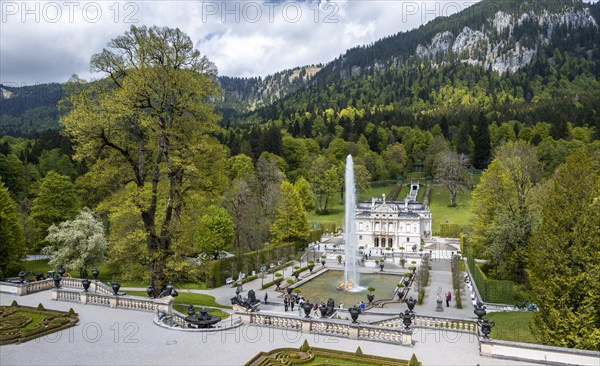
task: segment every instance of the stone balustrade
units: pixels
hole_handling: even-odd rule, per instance
[[[157,315],[154,320],[154,323],[162,327],[180,331],[195,332],[208,332],[221,331],[239,327],[243,325],[243,323],[240,317],[231,317],[228,319],[223,320],[209,328],[202,328],[190,327],[189,324],[185,319],[186,316],[174,310],[172,314]]]
[[[238,313],[245,324],[254,324],[260,326],[269,326],[281,328],[297,330],[306,333],[314,333],[346,338],[371,341],[384,342],[408,346],[412,346],[412,337],[413,331],[398,327],[393,327],[377,326],[364,323],[351,323],[348,321],[329,319],[305,318],[300,318],[271,313],[262,312],[260,313]]]
[[[20,283],[0,282],[0,292],[12,293],[18,296],[23,296],[28,294],[51,289],[54,288],[54,283],[53,279],[47,279],[45,280]],[[60,287],[67,288],[78,289],[83,290],[82,279],[66,277],[61,277]],[[113,294],[112,288],[98,281],[91,280],[89,291],[108,295]]]
[[[461,332],[474,333],[477,331],[477,325],[475,320],[471,320],[447,318],[428,316],[422,316],[418,315],[413,319],[412,326],[416,328],[443,329],[448,330],[452,330]],[[374,323],[375,325],[380,326],[394,328],[404,328],[403,320],[400,316],[383,321]]]
[[[52,289],[52,297],[54,300],[76,302],[83,304],[87,304],[104,306],[108,306],[112,308],[116,308],[143,311],[156,312],[161,311],[167,314],[172,313],[172,306],[173,298],[169,296],[164,298],[156,299],[135,296],[121,295],[118,296],[101,293],[87,292],[68,289],[60,287]]]

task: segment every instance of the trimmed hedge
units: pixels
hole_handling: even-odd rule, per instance
[[[498,280],[488,279],[475,261],[473,254],[472,256],[471,248],[465,242],[465,255],[467,258],[467,265],[471,274],[472,278],[475,282],[483,301],[484,302],[514,305],[514,282],[507,280]]]
[[[303,243],[289,243],[277,246],[272,246],[256,251],[244,253],[242,255],[216,260],[205,261],[202,266],[203,276],[202,280],[206,283],[207,287],[217,287],[223,285],[228,277],[237,277],[239,272],[250,273],[253,271],[260,272],[260,267],[266,265],[274,261],[293,258]]]

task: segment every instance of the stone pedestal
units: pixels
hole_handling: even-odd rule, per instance
[[[444,311],[443,306],[443,301],[440,299],[439,299],[435,302],[437,302],[437,306],[435,310],[437,312],[442,312]]]
[[[358,339],[359,332],[359,328],[355,326],[350,326],[349,331],[349,338],[352,339]]]
[[[302,333],[310,333],[311,327],[311,321],[309,320],[304,320],[303,318],[301,329]]]
[[[88,293],[86,292],[81,292],[80,295],[80,303],[83,304],[87,304],[88,300]]]
[[[401,335],[401,345],[405,346],[409,346],[412,347],[413,345],[412,341],[413,331],[414,330],[410,329],[408,330],[404,330]]]

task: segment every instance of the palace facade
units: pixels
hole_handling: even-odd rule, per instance
[[[356,208],[356,227],[359,246],[363,246],[366,252],[370,250],[378,250],[389,247],[398,252],[402,246],[405,250],[411,250],[414,245],[418,248],[422,240],[430,238],[432,229],[432,217],[428,206],[416,201],[419,188],[419,184],[411,184],[411,191],[403,201],[386,201],[385,194],[381,199],[373,198],[371,202],[360,202]]]

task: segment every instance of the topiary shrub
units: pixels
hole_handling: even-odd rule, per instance
[[[310,347],[306,338],[305,340],[300,348],[300,351],[304,352],[308,352],[310,349]]]
[[[43,307],[42,303],[39,303],[37,307],[37,309],[42,311],[45,310],[44,305]]]
[[[17,307],[19,306],[16,300],[13,300],[11,304],[11,307]]]
[[[362,351],[360,345],[355,352],[355,355],[360,357],[364,356],[364,355]]]
[[[76,314],[72,308],[70,308],[68,312],[68,316],[70,317]]]
[[[422,363],[418,361],[418,360],[414,352],[408,364],[408,366],[422,366]]]

